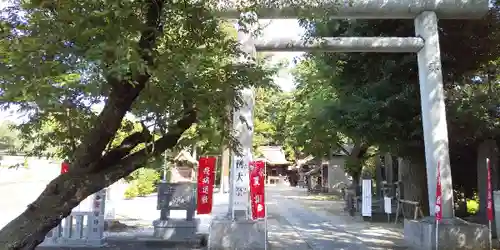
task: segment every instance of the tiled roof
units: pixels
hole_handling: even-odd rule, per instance
[[[262,146],[257,149],[262,153],[264,159],[270,164],[277,165],[282,165],[291,164],[286,159],[285,153],[284,152],[281,147],[282,146]]]
[[[191,156],[191,155],[188,151],[183,149],[183,150],[180,151],[174,159],[174,161],[179,162],[187,162],[191,164],[197,164],[197,160]]]

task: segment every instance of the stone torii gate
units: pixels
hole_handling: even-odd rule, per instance
[[[452,182],[448,146],[448,133],[444,100],[443,85],[438,29],[438,19],[477,19],[482,17],[488,12],[488,0],[349,0],[345,1],[335,0],[324,0],[319,4],[306,9],[311,12],[322,12],[326,9],[336,9],[335,15],[330,18],[341,19],[414,19],[415,27],[415,37],[325,37],[315,42],[285,39],[254,40],[251,35],[241,31],[237,33],[244,52],[254,57],[257,51],[285,52],[296,51],[351,52],[406,53],[417,53],[419,81],[420,85],[422,122],[424,134],[427,179],[429,203],[429,210],[433,216],[435,210],[436,174],[437,165],[440,164],[440,170],[442,190],[442,214],[444,219],[452,219],[454,215]],[[261,19],[282,19],[297,18],[300,8],[286,3],[263,4],[255,10],[255,14]],[[239,131],[247,166],[250,158],[251,140],[252,131],[242,127],[239,121],[235,121],[234,128]],[[219,16],[229,19],[239,19],[241,12],[234,6],[225,6],[216,12]],[[246,90],[241,93],[248,100],[248,104],[239,109],[251,118],[253,99],[252,91]],[[235,206],[231,209],[233,221],[238,217],[242,219],[247,210],[242,206]],[[237,172],[234,160],[231,169],[232,174]],[[434,242],[430,238],[416,240]],[[238,200],[248,200],[248,193],[242,198]],[[234,190],[231,194],[231,202],[235,197]]]

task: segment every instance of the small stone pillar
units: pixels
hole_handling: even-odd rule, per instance
[[[105,219],[104,221],[105,212],[106,188],[97,192],[92,195],[92,208],[91,206],[92,215],[87,223],[89,224],[88,229],[88,244],[93,246],[97,246],[104,245],[104,233]]]
[[[200,241],[201,235],[197,235],[199,222],[195,217],[194,219],[196,206],[195,195],[195,184],[190,182],[180,183],[173,183],[161,182],[158,187],[158,200],[157,209],[160,210],[160,219],[153,221],[154,233],[154,237],[173,242],[179,242],[194,243]],[[186,218],[172,217],[170,213],[173,210],[186,210]]]

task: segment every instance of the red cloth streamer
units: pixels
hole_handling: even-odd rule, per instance
[[[252,219],[255,220],[261,218],[265,218],[266,213],[265,210],[265,184],[264,179],[265,162],[261,161],[255,161],[251,163],[249,176],[250,180],[250,195],[251,201]]]
[[[198,170],[197,195],[197,214],[210,214],[212,210],[213,198],[213,189],[215,178],[215,173],[216,157],[202,157],[199,159]]]
[[[488,158],[486,159],[487,171],[487,215],[488,221],[493,221],[493,208],[492,193],[491,176],[491,172],[490,159]]]
[[[435,218],[437,222],[440,222],[442,219],[442,191],[441,187],[440,168],[440,164],[438,161],[437,172],[437,176],[436,195],[435,214]]]
[[[69,163],[65,161],[61,163],[61,172],[59,173],[63,174],[68,172],[69,170]]]

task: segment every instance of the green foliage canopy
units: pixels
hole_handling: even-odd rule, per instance
[[[368,142],[373,145],[378,145],[387,151],[406,156],[421,156],[423,149],[417,67],[415,55],[400,54],[352,53],[346,54],[310,53],[298,68],[296,75],[300,91],[309,91],[315,94],[298,95],[309,104],[320,103],[308,109],[318,126],[326,126],[327,135],[334,136],[340,133],[350,138]],[[490,105],[499,102],[497,90],[493,89],[488,98],[483,101],[471,101],[481,95],[479,89],[485,88],[473,82],[483,66],[499,58],[499,17],[497,7],[493,7],[489,15],[481,20],[440,20],[440,34],[445,85],[447,97],[448,118],[452,143],[457,143],[468,137],[479,138],[477,133],[485,126],[489,128],[488,136],[496,133],[494,128],[498,127],[498,119],[492,119],[486,112]],[[310,36],[413,36],[414,29],[412,21],[388,20],[359,20],[351,21],[335,20],[327,22],[323,20],[304,21]],[[455,133],[455,128],[464,126],[455,122],[469,120],[463,110],[475,107],[475,124],[482,126]],[[314,102],[318,96],[331,95]]]

